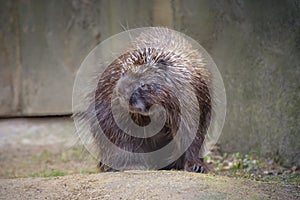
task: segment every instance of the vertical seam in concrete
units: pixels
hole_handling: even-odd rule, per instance
[[[184,20],[183,19],[184,15],[182,14],[182,10],[180,10],[180,8],[182,9],[183,8],[182,1],[180,0],[172,0],[171,7],[172,11],[173,25],[174,27],[172,28],[176,28],[177,31],[182,31],[182,25]]]
[[[171,0],[170,5],[171,3],[170,7],[172,19],[172,23],[173,27],[171,28],[175,28],[176,24],[175,26],[176,23],[175,20],[176,18],[175,13],[176,15],[175,2],[176,4],[175,0]]]
[[[121,25],[119,23],[119,25],[115,22],[120,22],[120,15],[118,11],[121,9],[120,2],[122,1],[109,1],[109,18],[111,30],[111,35],[116,34],[120,32]]]
[[[14,92],[13,99],[13,105],[17,106],[16,107],[16,114],[21,114],[22,112],[22,79],[23,81],[22,74],[22,67],[21,50],[20,45],[21,47],[20,30],[19,15],[18,4],[15,4],[14,11],[15,20],[15,24],[16,46],[16,75],[13,80],[14,84],[13,85],[13,94]]]
[[[165,1],[158,0],[154,0],[153,3],[153,17],[152,15],[153,25],[156,26],[162,26],[166,27],[173,28],[173,15],[172,2],[171,0]]]

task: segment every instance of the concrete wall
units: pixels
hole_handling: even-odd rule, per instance
[[[187,30],[188,34],[202,44],[208,51],[215,61],[223,77],[227,95],[227,111],[226,122],[220,142],[222,147],[228,151],[238,151],[247,152],[253,150],[271,156],[275,156],[284,163],[300,163],[300,56],[300,1],[234,1],[230,3],[223,1],[208,1],[179,1],[175,9],[177,14],[174,20],[176,29]]]
[[[284,163],[288,165],[296,164],[300,165],[300,132],[300,5],[298,0],[282,1],[205,1],[187,0],[163,1],[156,0],[152,1],[121,1],[66,0],[38,1],[31,0],[15,1],[0,0],[0,116],[57,115],[71,113],[71,97],[74,78],[81,61],[94,46],[106,38],[127,28],[132,28],[144,26],[167,26],[183,32],[197,40],[211,55],[215,61],[223,77],[227,93],[228,106],[226,123],[220,142],[223,149],[227,151],[236,151],[247,152],[251,150],[259,152],[267,156],[275,156]]]

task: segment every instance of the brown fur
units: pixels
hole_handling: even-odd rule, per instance
[[[179,45],[179,52],[170,46],[166,46],[166,48],[154,48],[152,44],[148,49],[147,44],[159,38],[152,34],[147,32],[135,41],[133,46],[125,53],[113,61],[107,68],[99,79],[96,92],[94,97],[95,103],[95,107],[90,109],[95,109],[97,118],[97,122],[91,123],[91,127],[96,145],[101,146],[101,142],[99,138],[99,133],[95,124],[99,124],[103,132],[109,140],[122,149],[132,152],[149,152],[154,151],[163,147],[173,139],[178,129],[181,114],[179,101],[172,89],[177,84],[184,81],[192,85],[191,91],[196,95],[198,102],[192,102],[197,104],[201,112],[200,114],[198,130],[194,139],[191,145],[180,158],[162,169],[183,169],[189,171],[193,171],[193,165],[199,165],[209,171],[199,154],[202,145],[210,122],[211,114],[211,102],[209,90],[210,79],[210,75],[203,62],[200,54],[189,46],[186,41]],[[141,81],[146,83],[146,92],[141,94],[142,98],[146,100],[144,106],[155,104],[159,104],[163,106],[166,112],[166,123],[159,133],[149,138],[140,138],[129,135],[119,128],[114,119],[111,108],[111,101],[119,101],[113,95],[114,89],[121,92],[130,86],[134,88],[138,88]],[[140,126],[145,126],[150,123],[150,116],[143,115],[133,109],[130,113],[132,120]],[[103,171],[107,171],[114,170],[100,162],[98,166]],[[176,41],[181,36],[175,36],[171,34],[170,38]],[[126,108],[120,107],[119,113],[126,112]],[[149,69],[155,65],[160,72]],[[162,30],[162,34],[169,34],[167,30]],[[189,98],[187,95],[185,101],[189,103]],[[188,131],[185,136],[190,137],[190,133]],[[124,169],[130,168],[128,163],[128,168],[124,163]],[[172,78],[176,83],[168,81]],[[106,151],[100,147],[98,151]],[[155,76],[156,73],[161,73],[160,76]],[[166,84],[156,84],[163,81]],[[121,85],[119,81],[123,81]],[[120,162],[116,159],[115,162]]]

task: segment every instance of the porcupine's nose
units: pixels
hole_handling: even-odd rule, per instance
[[[129,100],[129,105],[134,111],[141,112],[145,112],[145,103],[144,99],[140,93],[140,92],[141,91],[138,90],[134,91]]]

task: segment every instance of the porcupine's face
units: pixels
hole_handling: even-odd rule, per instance
[[[132,113],[137,113],[146,116],[153,114],[156,110],[150,107],[155,104],[163,106],[169,101],[169,95],[165,88],[167,79],[166,74],[166,67],[159,64],[154,64],[154,66],[148,65],[139,66],[128,70],[123,73],[117,84],[116,90],[121,106],[127,109]]]

